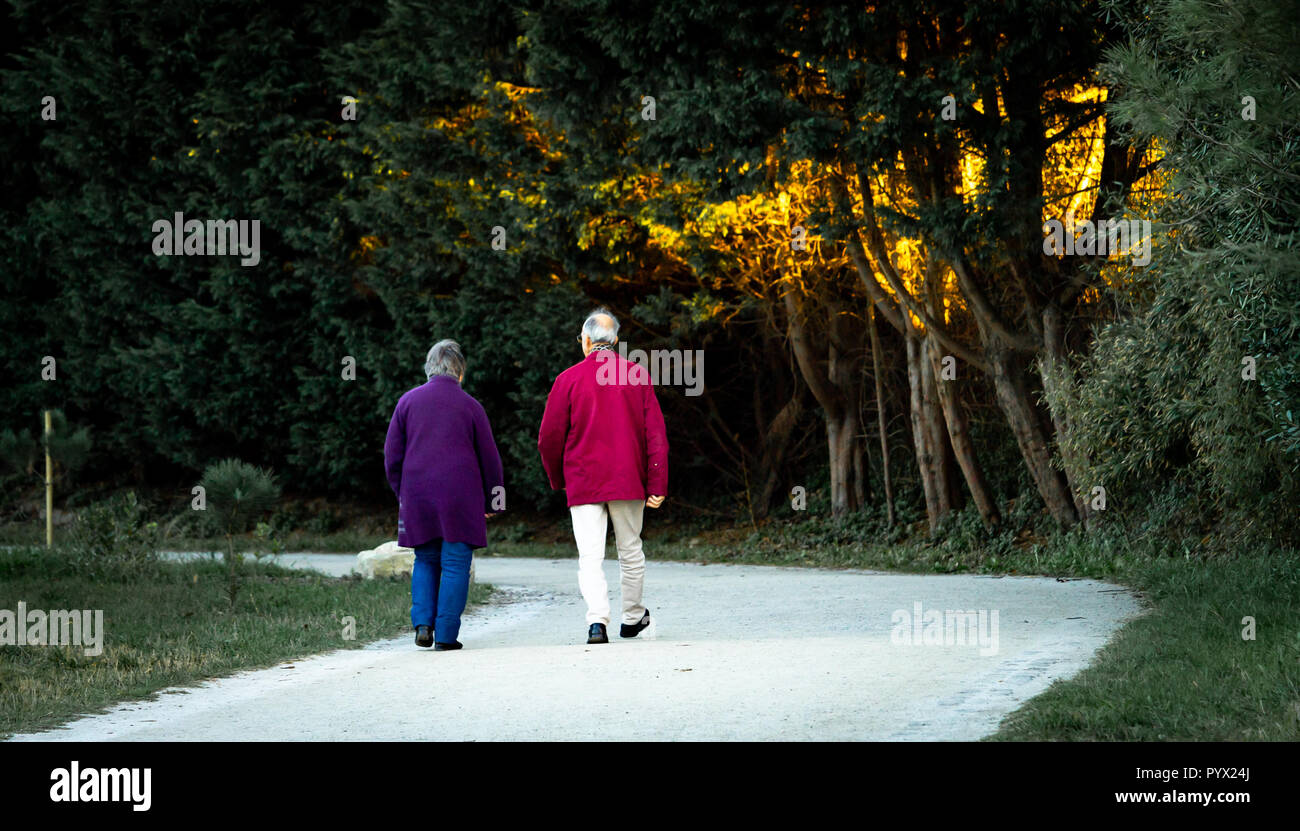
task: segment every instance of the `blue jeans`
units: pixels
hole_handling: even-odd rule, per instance
[[[469,569],[473,551],[470,544],[435,540],[414,549],[415,557],[412,574],[412,600],[411,618],[413,627],[424,625],[433,627],[437,643],[451,643],[457,640],[463,612],[467,602],[469,583]]]

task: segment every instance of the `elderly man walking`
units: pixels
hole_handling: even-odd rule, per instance
[[[643,605],[644,554],[640,537],[644,507],[658,508],[666,497],[668,448],[663,417],[647,371],[614,352],[619,325],[615,317],[602,307],[586,318],[579,338],[585,359],[558,375],[549,394],[538,437],[538,448],[552,489],[565,489],[579,557],[579,587],[587,606],[588,644],[608,643],[610,608],[607,585],[602,568],[608,523],[613,524],[620,566],[622,597],[621,637],[633,638],[650,624],[649,610]]]
[[[429,350],[425,365],[426,383],[403,394],[395,407],[385,442],[386,477],[399,502],[398,544],[414,549],[411,619],[417,646],[443,651],[461,649],[458,636],[468,593],[472,549],[486,547],[486,514],[503,509],[503,470],[486,413],[480,403],[461,388],[467,363],[458,343],[442,339]]]

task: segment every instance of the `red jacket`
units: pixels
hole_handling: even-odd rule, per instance
[[[539,431],[538,448],[552,489],[565,489],[568,506],[667,495],[668,449],[664,420],[647,371],[610,350],[593,350],[584,360],[559,374],[549,395]]]

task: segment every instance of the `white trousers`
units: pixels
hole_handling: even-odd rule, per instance
[[[603,572],[607,527],[612,521],[621,572],[622,622],[628,624],[639,623],[646,611],[642,603],[645,560],[640,536],[644,510],[644,500],[620,500],[608,502],[571,506],[570,510],[579,559],[579,588],[588,608],[586,617],[587,625],[599,623],[609,626],[610,608],[607,582]]]

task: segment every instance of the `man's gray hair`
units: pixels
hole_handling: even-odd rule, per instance
[[[435,376],[451,376],[459,379],[465,372],[466,362],[460,345],[453,340],[445,339],[434,344],[427,354],[424,368],[427,378],[431,378]]]
[[[603,306],[595,310],[585,319],[582,329],[582,333],[591,340],[593,344],[612,344],[616,341],[619,329],[619,323],[612,313]]]

